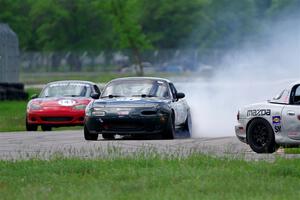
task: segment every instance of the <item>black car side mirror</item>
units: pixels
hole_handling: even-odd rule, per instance
[[[91,96],[91,98],[95,99],[99,99],[100,95],[100,93],[92,93]]]
[[[38,98],[38,95],[37,94],[34,94],[29,98],[32,99]]]
[[[183,93],[177,93],[176,97],[177,99],[181,99],[185,97],[185,94]]]

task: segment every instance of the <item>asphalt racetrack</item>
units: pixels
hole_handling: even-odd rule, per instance
[[[273,160],[276,155],[287,156],[296,156],[294,155],[286,155],[281,151],[271,154],[257,154],[252,151],[249,146],[241,142],[235,137],[201,138],[179,138],[172,140],[167,140],[143,138],[133,138],[127,137],[114,140],[103,140],[100,134],[98,141],[85,141],[83,137],[83,130],[69,130],[67,131],[35,132],[13,132],[0,134],[0,160],[12,160],[38,158],[39,159],[49,159],[56,156],[63,157],[96,158],[102,158],[107,157],[112,158],[116,156],[133,156],[139,154],[148,155],[158,154],[164,156],[185,156],[194,153],[202,153],[214,156],[230,156],[230,157],[254,160],[260,159],[269,160]]]

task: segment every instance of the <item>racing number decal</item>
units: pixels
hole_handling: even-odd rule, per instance
[[[271,114],[271,110],[269,109],[256,109],[252,110],[248,110],[247,112],[247,116],[270,116]]]
[[[76,101],[68,99],[61,99],[63,100],[59,100],[58,103],[59,104],[63,106],[72,106],[76,104]]]

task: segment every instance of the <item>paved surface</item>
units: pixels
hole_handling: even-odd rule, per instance
[[[283,153],[277,153],[269,155],[264,155],[253,153],[248,146],[238,141],[236,137],[208,138],[175,139],[173,140],[162,140],[156,139],[152,140],[148,139],[120,138],[110,141],[104,140],[99,137],[98,141],[85,141],[83,137],[83,130],[73,130],[71,131],[34,132],[22,132],[0,133],[0,160],[13,159],[26,159],[35,158],[48,159],[56,156],[88,158],[102,158],[107,157],[112,158],[118,156],[133,156],[138,154],[149,155],[159,154],[165,156],[184,156],[189,155],[192,153],[200,153],[209,154],[215,156],[232,156],[236,158],[239,158],[255,160],[259,159],[274,160],[276,155],[282,155]]]

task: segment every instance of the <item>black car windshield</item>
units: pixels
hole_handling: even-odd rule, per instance
[[[47,85],[43,90],[40,95],[40,97],[44,98],[45,97],[89,97],[91,93],[91,88],[88,84],[72,82],[64,82],[62,83],[55,83]]]
[[[165,81],[153,80],[120,80],[118,81],[114,81],[109,84],[105,89],[101,96],[102,98],[109,97],[136,97],[134,96],[140,97],[151,97],[168,98],[170,97],[169,90],[166,82]]]

